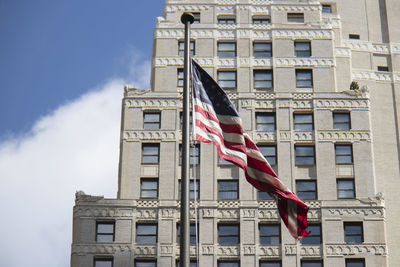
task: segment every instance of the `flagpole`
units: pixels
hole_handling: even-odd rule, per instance
[[[181,193],[181,208],[180,231],[180,267],[189,267],[190,261],[190,229],[189,206],[189,133],[189,97],[190,75],[190,26],[194,21],[194,16],[190,13],[184,13],[181,17],[181,21],[185,26],[184,60],[184,78],[183,101],[183,112],[182,135],[182,148]]]

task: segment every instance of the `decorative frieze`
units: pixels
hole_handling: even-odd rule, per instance
[[[201,253],[204,255],[214,255],[214,245],[201,245]]]
[[[333,31],[331,30],[306,30],[298,29],[300,30],[295,29],[297,30],[272,30],[272,33],[273,37],[278,38],[297,38],[316,39],[332,39],[333,37]]]
[[[352,99],[322,99],[320,100],[314,100],[314,105],[316,108],[323,109],[340,109],[338,108],[345,109],[369,109],[369,100],[365,99],[356,100]]]
[[[295,245],[285,245],[284,248],[285,255],[296,255],[297,253],[297,246]]]
[[[243,245],[242,248],[242,254],[245,255],[255,255],[256,250],[256,246],[254,245]]]
[[[81,217],[113,217],[111,218],[119,217],[132,217],[133,213],[132,209],[126,208],[117,208],[107,207],[109,208],[101,207],[97,208],[91,207],[82,206],[78,206],[74,208],[74,216]]]
[[[241,218],[256,218],[257,212],[257,210],[255,209],[242,209],[241,212]]]
[[[128,98],[127,100],[126,98],[124,103],[126,107],[131,108],[138,108],[136,107],[145,108],[161,108],[159,107],[168,108],[178,108],[182,106],[181,104],[181,100],[179,99],[167,99],[155,98],[151,99],[141,98],[132,99]]]
[[[240,250],[238,246],[218,246],[217,251],[217,255],[222,257],[226,257],[239,256],[239,254]]]
[[[292,101],[292,107],[295,109],[312,109],[313,107],[313,102],[310,100],[296,100]]]
[[[307,215],[307,219],[311,221],[320,221],[321,219],[321,211],[318,209],[310,209]]]
[[[336,47],[335,50],[335,56],[338,57],[350,57],[351,55],[351,49],[347,48],[340,48]]]
[[[254,132],[253,135],[253,140],[256,142],[266,141],[270,141],[272,142],[276,141],[276,133],[274,132]]]
[[[220,219],[235,219],[239,218],[239,211],[237,210],[228,210],[222,209],[217,211],[219,220]]]
[[[212,218],[216,215],[213,214],[215,214],[215,210],[213,209],[202,209],[201,212],[203,218]]]
[[[281,256],[281,247],[279,246],[266,246],[260,245],[258,248],[258,252],[259,256],[266,257],[277,257]]]
[[[335,62],[334,59],[326,58],[275,58],[274,61],[274,66],[281,67],[303,66],[306,66],[310,67],[314,66],[323,67],[321,66],[330,67],[335,66]]]
[[[240,201],[218,201],[218,208],[238,208],[240,204]]]
[[[271,201],[261,201],[257,204],[259,204],[259,209],[276,209],[277,207],[275,201],[269,200]]]
[[[357,142],[364,141],[371,142],[372,133],[369,131],[354,131],[356,130],[344,131],[332,130],[330,131],[318,131],[318,139],[319,141],[328,142],[347,141],[346,142],[350,141],[351,142]]]
[[[174,246],[170,245],[160,245],[160,254],[165,255],[173,255],[174,253],[173,254],[174,250]]]
[[[272,209],[274,210],[259,210],[258,213],[258,217],[259,219],[270,220],[278,220],[280,217],[277,209]]]
[[[161,209],[161,214],[162,218],[174,218],[175,213],[176,209],[172,209],[168,208],[169,209]]]
[[[138,209],[136,212],[136,220],[156,220],[157,218],[157,210],[155,209],[145,209],[147,210]]]
[[[320,5],[292,5],[294,6],[288,5],[274,5],[270,7],[272,8],[271,9],[275,11],[293,12],[297,12],[314,11],[318,11],[321,9]]]
[[[137,203],[137,207],[140,208],[157,208],[159,205],[158,201],[144,200],[138,200]]]
[[[188,11],[201,11],[208,10],[210,7],[210,5],[200,5],[190,4],[190,5],[179,3],[181,4],[174,5],[170,4],[166,5],[165,10],[167,12]]]
[[[325,249],[327,256],[339,256],[360,255],[364,254],[375,255],[379,255],[386,256],[387,254],[387,246],[383,244],[359,244],[355,245],[347,244],[337,244],[339,245],[333,244],[328,244]]]
[[[352,71],[352,76],[354,80],[370,80],[382,82],[391,82],[393,81],[392,76],[390,73],[385,73],[373,71]]]
[[[316,245],[311,246],[303,245],[300,249],[300,254],[301,256],[310,257],[321,257],[322,255],[322,247],[320,246],[314,246]]]
[[[361,217],[359,216],[365,217],[384,218],[384,209],[382,208],[330,208],[328,209],[327,210],[329,215],[332,216],[336,216],[341,218],[346,217]]]
[[[113,254],[117,253],[131,251],[133,247],[129,244],[117,244],[113,243],[115,244],[73,244],[71,250],[72,254],[84,253],[85,254]]]
[[[123,131],[122,138],[123,140],[128,141],[151,140],[158,140],[167,141],[176,140],[176,131]]]
[[[144,257],[149,256],[156,256],[157,252],[156,246],[152,245],[141,245],[139,246],[135,246],[134,248],[134,252],[135,256],[139,257],[142,256]]]

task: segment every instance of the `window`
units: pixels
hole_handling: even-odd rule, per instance
[[[344,228],[345,238],[345,242],[349,244],[359,244],[363,242],[363,226],[362,222],[344,222]]]
[[[219,224],[218,227],[218,241],[220,245],[235,245],[239,244],[239,225],[233,224]]]
[[[111,221],[113,222],[108,221],[110,222],[97,222],[96,225],[96,242],[103,243],[109,243],[114,242],[115,222]]]
[[[301,260],[301,267],[323,267],[323,263],[322,260]]]
[[[180,68],[178,69],[177,70],[177,87],[183,87],[184,85],[184,70]]]
[[[298,131],[312,131],[313,129],[313,114],[296,114],[295,112],[294,117],[294,129]]]
[[[145,164],[158,164],[159,162],[159,144],[142,144],[142,163]]]
[[[219,84],[221,88],[225,89],[229,89],[229,90],[237,88],[236,87],[236,71],[218,71],[218,84]]]
[[[200,162],[200,146],[199,144],[195,144],[195,145],[189,147],[189,151],[190,155],[189,162],[190,165],[198,165]],[[179,163],[181,166],[182,162],[182,145],[179,145]]]
[[[307,245],[317,244],[321,244],[322,240],[321,235],[321,225],[319,224],[309,224],[307,230],[311,232],[310,233],[309,235],[302,238],[301,243]],[[311,265],[305,265],[308,266],[313,266]]]
[[[322,13],[332,13],[332,6],[328,4],[323,4],[322,7]]]
[[[309,42],[295,42],[295,53],[296,57],[310,57],[311,55],[311,43]]]
[[[315,163],[315,159],[314,146],[310,146],[296,145],[295,148],[296,161],[296,165],[314,165]]]
[[[260,244],[265,245],[279,245],[281,240],[280,235],[280,225],[278,224],[260,224],[259,227],[260,240]]]
[[[340,165],[341,164],[352,164],[353,162],[352,149],[352,145],[335,145],[336,160],[336,164]]]
[[[139,244],[156,244],[157,242],[157,225],[155,224],[137,224],[136,227],[136,243]]]
[[[159,112],[146,112],[143,114],[144,130],[158,130],[160,129],[161,117],[161,113]]]
[[[272,44],[270,43],[266,43],[254,42],[253,45],[253,54],[255,58],[268,58],[272,57]]]
[[[377,70],[379,71],[388,72],[389,70],[388,66],[377,66]]]
[[[334,129],[337,130],[350,130],[351,126],[350,121],[350,115],[349,113],[339,112],[335,112],[333,113]]]
[[[239,261],[218,261],[218,267],[239,267],[240,265]]]
[[[253,24],[268,24],[270,23],[270,19],[271,18],[267,17],[254,16],[252,19]]]
[[[274,145],[258,145],[258,147],[260,151],[264,157],[268,162],[271,166],[273,166],[277,165],[277,159],[276,146]]]
[[[191,222],[190,227],[190,245],[196,245],[196,228],[195,224],[192,224]],[[177,224],[177,243],[180,243],[180,224]]]
[[[272,200],[272,197],[267,193],[263,191],[258,190],[258,200]]]
[[[194,183],[194,180],[190,180],[189,185],[189,198],[191,199],[195,199],[195,195],[197,200],[200,198],[200,185],[199,180],[196,180],[196,183]],[[179,197],[178,195],[179,199],[181,195],[181,180],[179,180]],[[196,184],[196,188],[195,186]]]
[[[347,259],[345,260],[346,264],[345,266],[348,267],[365,267],[365,259]]]
[[[360,39],[360,35],[358,34],[349,34],[349,39],[356,39],[356,40]]]
[[[179,41],[178,44],[178,55],[183,57],[184,55],[184,41]],[[190,41],[190,56],[194,56],[195,54],[195,43],[194,41]]]
[[[354,179],[337,179],[337,197],[340,199],[344,199],[355,198]]]
[[[234,165],[232,162],[225,160],[220,157],[218,157],[218,164],[221,165]]]
[[[287,19],[288,23],[304,23],[304,13],[288,13],[287,15]]]
[[[300,69],[296,70],[296,87],[299,88],[312,88],[313,86],[312,70],[304,69]]]
[[[317,194],[316,181],[310,180],[297,180],[296,182],[297,192],[297,196],[302,199],[317,199]]]
[[[218,57],[225,58],[229,58],[236,57],[236,43],[232,42],[219,42],[218,45]]]
[[[113,267],[113,258],[99,258],[95,257],[94,260],[94,267]]]
[[[142,260],[139,259],[135,260],[135,267],[156,267],[157,265],[157,264],[156,260]]]
[[[195,260],[190,260],[190,262],[189,267],[197,267],[197,261]],[[176,267],[180,267],[180,262],[178,261],[180,260],[176,261]]]
[[[254,88],[257,89],[271,89],[273,86],[273,79],[272,70],[255,70],[253,71],[254,83]]]
[[[198,12],[191,12],[194,17],[194,23],[200,23],[200,13]]]
[[[236,22],[236,21],[235,17],[219,17],[218,19],[218,23],[221,24],[235,24]]]
[[[260,261],[259,267],[281,267],[282,265],[281,266],[281,261]]]
[[[259,112],[257,112],[256,115],[256,130],[259,131],[275,131],[275,113]]]
[[[218,198],[221,200],[227,200],[234,199],[238,199],[238,181],[226,180],[219,180],[218,183]]]
[[[158,179],[141,178],[141,198],[157,198],[158,196]]]

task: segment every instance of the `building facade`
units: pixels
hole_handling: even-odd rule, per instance
[[[191,266],[315,267],[319,266],[368,267],[398,266],[400,259],[400,207],[396,198],[400,189],[400,154],[399,121],[400,111],[400,1],[393,0],[166,0],[163,17],[157,18],[154,34],[151,91],[126,86],[122,106],[119,177],[117,199],[108,199],[77,192],[73,215],[73,239],[71,254],[71,267],[179,266],[180,174],[181,119],[183,80],[183,43],[184,33],[180,18],[183,12],[193,12],[195,19],[191,33],[191,52],[193,57],[226,91],[238,109],[245,130],[252,138],[286,185],[309,205],[310,211],[308,216],[310,235],[299,242],[293,239],[281,221],[274,201],[248,184],[241,169],[219,159],[216,149],[210,144],[191,142],[191,244]]]

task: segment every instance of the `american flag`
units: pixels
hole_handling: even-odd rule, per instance
[[[212,78],[192,59],[192,71],[194,119],[195,121],[194,132],[196,140],[206,143],[212,143],[217,147],[219,155],[222,159],[232,162],[244,170],[247,181],[259,190],[266,192],[276,201],[281,218],[291,234],[296,239],[308,235],[306,231],[307,227],[307,218],[308,206],[301,200],[288,188],[283,184],[262,154],[256,145],[243,130],[241,119],[235,107],[226,94]]]

